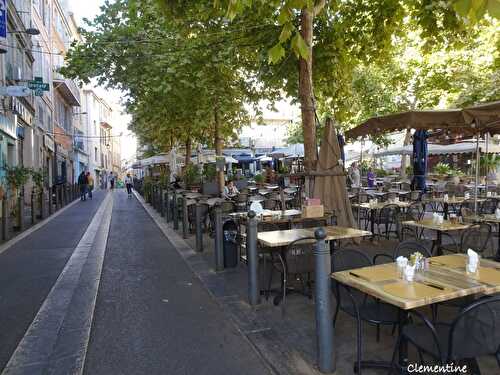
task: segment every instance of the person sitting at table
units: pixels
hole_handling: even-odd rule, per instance
[[[224,198],[229,199],[233,198],[235,196],[240,193],[239,192],[238,189],[237,189],[232,180],[231,180],[227,182],[225,187],[224,188],[223,194],[222,194]]]
[[[367,176],[367,184],[369,188],[373,188],[375,185],[375,180],[376,176],[371,167],[368,169]]]
[[[351,168],[350,176],[351,182],[353,187],[359,187],[361,186],[360,181],[361,179],[360,172],[358,168],[356,162],[352,163]]]

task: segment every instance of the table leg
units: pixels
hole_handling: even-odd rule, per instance
[[[371,229],[372,235],[372,241],[374,240],[375,236],[374,224],[375,218],[375,210],[373,209],[371,209],[370,212]]]
[[[436,241],[437,251],[437,255],[443,255],[442,248],[442,235],[440,231],[437,231],[437,237]]]
[[[449,206],[447,202],[445,202],[443,203],[444,219],[447,220],[448,218],[448,212]]]
[[[399,358],[398,359],[398,363],[401,369],[406,369],[408,364],[408,343],[402,339],[399,344],[398,353]],[[398,331],[398,335],[400,335],[404,327],[408,322],[408,312],[401,310],[399,310],[399,318]]]

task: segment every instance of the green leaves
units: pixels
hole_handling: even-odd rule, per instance
[[[269,63],[274,64],[278,63],[285,55],[285,50],[282,45],[281,43],[278,43],[268,51],[268,59]]]
[[[487,12],[493,17],[500,19],[500,0],[454,0],[453,6],[457,13],[463,17],[467,18],[473,22],[476,22],[483,18],[486,12]]]
[[[293,37],[291,42],[291,46],[297,57],[300,57],[304,59],[308,59],[310,55],[309,51],[310,51],[309,47],[306,43],[302,37],[299,32],[296,32],[294,37]]]

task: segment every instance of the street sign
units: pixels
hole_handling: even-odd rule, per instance
[[[22,97],[25,97],[31,95],[31,91],[28,87],[22,86],[2,86],[4,87],[0,87],[0,96]]]
[[[5,45],[7,41],[7,0],[0,0],[0,42]],[[1,47],[0,48],[0,53],[6,53],[7,49],[3,46]]]
[[[42,97],[44,93],[44,90],[40,89],[37,89],[33,90],[35,96],[37,96]]]
[[[50,91],[49,84],[43,82],[43,78],[41,77],[35,77],[34,80],[30,81],[28,81],[28,87],[31,89],[36,91],[37,90]]]

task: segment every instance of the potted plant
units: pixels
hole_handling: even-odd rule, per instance
[[[265,179],[263,175],[261,174],[257,174],[254,176],[254,180],[257,185],[259,185],[259,186],[264,184]]]
[[[151,203],[152,188],[153,182],[151,176],[145,176],[143,180],[143,186],[144,198],[147,203]]]
[[[497,179],[497,169],[500,163],[500,157],[497,157],[495,153],[490,155],[483,155],[480,159],[480,163],[481,171],[486,177],[487,181],[496,181]]]
[[[8,186],[11,190],[14,196],[16,196],[20,193],[20,189],[25,185],[29,178],[31,174],[31,169],[20,166],[14,167],[5,167],[6,173],[6,178]]]
[[[448,176],[451,172],[452,170],[449,164],[444,163],[440,162],[434,167],[434,173],[443,178],[444,177]]]
[[[192,164],[190,164],[185,167],[184,172],[184,181],[187,189],[193,189],[199,187],[201,181],[200,174],[200,169],[198,165]]]

